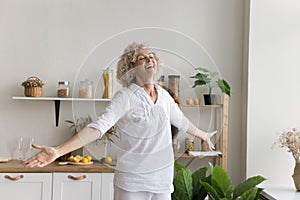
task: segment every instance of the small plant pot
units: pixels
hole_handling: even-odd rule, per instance
[[[204,101],[205,105],[213,105],[215,100],[215,95],[204,94]]]

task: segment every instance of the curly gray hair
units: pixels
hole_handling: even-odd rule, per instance
[[[128,87],[130,84],[135,82],[135,78],[132,72],[133,72],[134,64],[136,60],[137,56],[137,53],[139,49],[148,49],[145,44],[133,42],[134,43],[131,43],[126,47],[117,64],[117,72],[116,76],[118,81],[125,87]],[[160,77],[160,72],[161,62],[159,58],[156,54],[156,53],[151,51],[153,54],[158,64],[158,72],[155,78],[158,79],[159,75]]]

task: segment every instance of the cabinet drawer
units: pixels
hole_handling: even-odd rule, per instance
[[[0,173],[0,189],[1,199],[18,200],[22,199],[23,200],[51,200],[52,186],[52,173]]]

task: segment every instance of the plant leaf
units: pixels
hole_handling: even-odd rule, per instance
[[[257,188],[256,197],[255,196],[254,200],[258,200],[260,197],[261,192],[265,189],[262,188]]]
[[[211,196],[216,200],[217,200],[221,199],[217,192],[214,188],[213,186],[206,182],[202,181],[201,182],[202,186],[206,189],[210,196]]]
[[[194,84],[192,88],[195,88],[197,86],[206,85],[206,82],[205,82],[201,80],[198,80],[194,81]]]
[[[233,192],[233,197],[236,198],[240,196],[245,192],[248,190],[252,189],[253,188],[257,185],[267,179],[263,178],[265,177],[259,176],[253,176],[255,177],[251,177],[236,186]]]
[[[201,184],[200,181],[204,180],[206,177],[207,167],[203,167],[195,171],[192,175],[193,193],[193,199],[197,199],[198,200],[202,198],[204,195],[204,198],[207,194],[206,190],[204,188]]]
[[[212,186],[217,189],[216,190],[220,196],[221,197],[225,197],[229,199],[233,198],[232,197],[232,185],[231,180],[228,175],[226,171],[221,167],[216,165],[217,166],[214,166],[211,173],[211,176]]]
[[[228,95],[229,97],[231,94],[231,90],[230,86],[226,80],[222,79],[218,79],[217,83],[222,92]]]
[[[256,188],[254,189],[252,189],[245,192],[240,198],[240,200],[254,200],[256,196],[257,192],[258,189]]]
[[[178,172],[177,170],[176,176],[174,182],[174,191],[172,194],[172,198],[180,200],[192,200],[192,175],[191,171],[187,168],[181,168]]]
[[[201,72],[208,73],[211,71],[203,67],[198,67],[194,69],[197,70]]]
[[[192,78],[193,78],[206,82],[206,83],[211,81],[211,77],[210,79],[209,74],[197,73],[196,75],[189,77]]]
[[[210,76],[213,78],[217,76],[218,74],[218,72],[209,72]]]
[[[177,173],[180,169],[185,168],[187,168],[178,162],[176,160],[174,163],[175,170]]]

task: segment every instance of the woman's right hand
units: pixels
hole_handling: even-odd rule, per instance
[[[32,147],[36,149],[40,150],[40,152],[33,156],[25,160],[23,160],[23,165],[26,167],[43,167],[51,163],[57,159],[60,156],[58,152],[54,147],[50,147],[42,145],[43,146],[32,144]]]
[[[215,149],[215,147],[213,143],[212,143],[210,139],[218,132],[216,131],[208,133],[207,132],[206,138],[204,140],[207,144],[210,151],[216,150]]]

